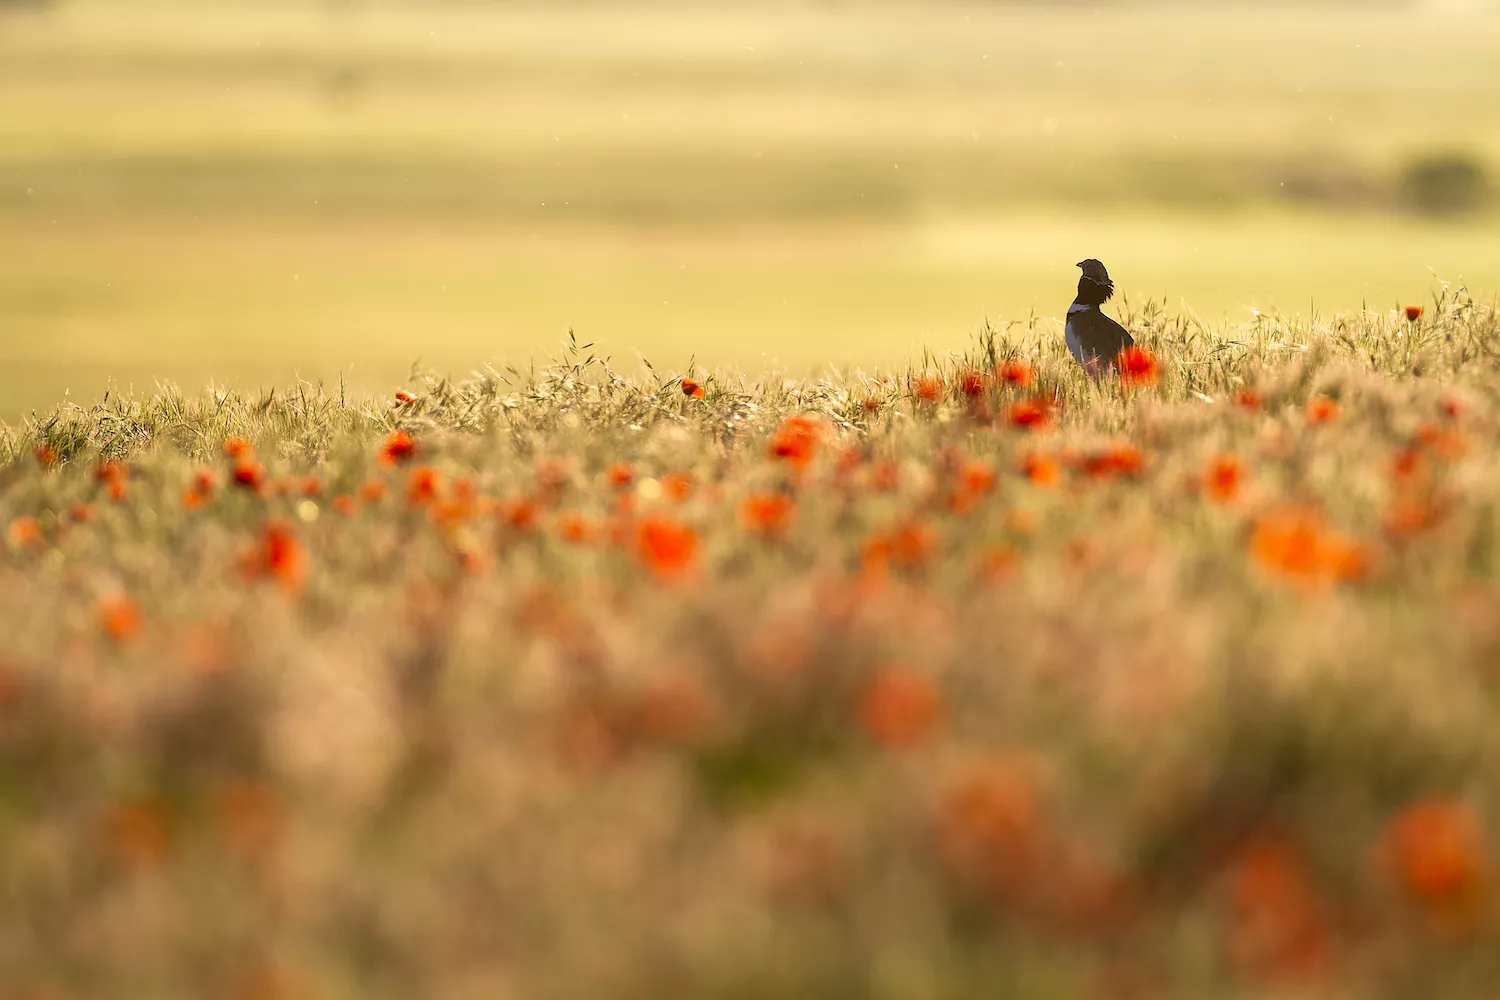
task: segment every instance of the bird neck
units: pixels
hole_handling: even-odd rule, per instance
[[[1075,301],[1080,304],[1091,306],[1098,306],[1109,300],[1113,293],[1113,284],[1097,282],[1084,276],[1079,282],[1077,297]]]

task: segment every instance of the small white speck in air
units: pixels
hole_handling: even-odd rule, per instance
[[[297,504],[297,512],[298,516],[302,521],[310,523],[316,521],[320,515],[320,510],[317,504],[310,500],[303,500]]]

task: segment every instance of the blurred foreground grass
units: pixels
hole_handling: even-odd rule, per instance
[[[844,4],[683,5],[111,4],[79,0],[46,12],[0,15],[0,413],[53,403],[65,388],[92,397],[109,377],[149,388],[157,377],[238,384],[343,374],[367,388],[394,380],[415,354],[445,368],[533,356],[572,327],[619,355],[802,371],[829,362],[892,363],[991,319],[1058,315],[1072,297],[1074,260],[1099,255],[1137,302],[1152,296],[1238,321],[1250,307],[1329,311],[1420,299],[1436,287],[1426,268],[1482,291],[1500,287],[1500,241],[1483,180],[1500,169],[1500,17],[1394,7],[1317,8]],[[1447,215],[1422,214],[1421,162],[1470,164],[1481,180]]]
[[[759,382],[719,371],[613,370],[580,346],[534,372],[414,379],[393,399],[345,399],[305,384],[271,394],[158,394],[54,411],[0,435],[0,965],[5,997],[864,997],[915,998],[1490,997],[1500,970],[1500,749],[1495,722],[1500,648],[1500,315],[1453,290],[1426,308],[1291,322],[1268,316],[1218,332],[1148,303],[1126,316],[1143,347],[1133,384],[1087,382],[1051,327],[982,335],[954,359],[889,375]]]

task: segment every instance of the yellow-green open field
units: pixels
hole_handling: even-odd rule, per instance
[[[1500,218],[1483,196],[1447,215],[1417,210],[1409,180],[1414,163],[1450,154],[1500,176],[1500,15],[1484,8],[1330,6],[1305,9],[1116,5],[774,4],[118,4],[82,0],[0,17],[0,414],[98,395],[108,378],[150,389],[158,378],[254,387],[302,375],[376,388],[396,380],[415,358],[454,371],[544,355],[571,326],[618,357],[807,371],[833,363],[873,366],[959,346],[984,322],[1059,317],[1072,295],[1076,259],[1103,257],[1133,302],[1152,297],[1211,322],[1247,319],[1250,308],[1323,313],[1427,299],[1438,275],[1487,295],[1500,287]]]

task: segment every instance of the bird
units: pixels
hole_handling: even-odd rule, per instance
[[[1076,298],[1068,310],[1065,328],[1065,341],[1071,354],[1094,380],[1114,368],[1116,356],[1124,349],[1133,346],[1134,340],[1124,328],[1100,309],[1101,305],[1113,296],[1114,286],[1103,263],[1091,257],[1076,264],[1082,271]]]

